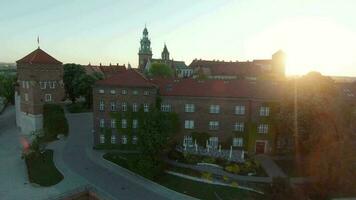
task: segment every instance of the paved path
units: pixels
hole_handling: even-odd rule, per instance
[[[48,187],[42,187],[31,184],[28,181],[25,163],[21,158],[22,146],[20,142],[21,135],[15,124],[15,116],[14,107],[9,106],[0,117],[0,200],[6,200],[29,199],[47,199],[89,184],[93,186],[107,197],[120,200],[131,199],[152,199],[156,200],[167,199],[194,199],[182,194],[178,193],[168,189],[132,173],[114,164],[103,159],[101,153],[92,150],[92,115],[87,113],[85,114],[69,114],[67,117],[70,124],[70,136],[66,139],[54,142],[48,145],[49,148],[54,150],[54,161],[56,166],[64,176],[64,180],[54,186]]]
[[[255,159],[260,162],[262,166],[265,170],[269,177],[281,177],[286,178],[287,176],[280,168],[272,159],[270,156],[266,155],[259,155],[255,156]]]
[[[66,178],[57,185],[50,187],[40,187],[29,183],[28,181],[26,168],[24,160],[21,159],[22,147],[20,142],[20,138],[23,137],[20,133],[15,124],[15,114],[13,106],[9,106],[0,116],[0,200],[7,200],[30,199],[42,200],[40,199],[46,199],[51,196],[60,194],[66,191],[71,190],[85,183],[85,180],[66,172],[64,166],[57,166],[59,170],[63,173]],[[55,151],[55,159],[57,156],[57,152]]]
[[[168,199],[190,199],[190,197],[173,191],[134,174],[125,169],[103,159],[100,152],[92,150],[92,113],[85,113],[83,114],[68,114],[67,118],[69,122],[70,132],[62,155],[63,162],[67,165],[70,170],[83,177],[94,186],[119,199],[151,199],[155,200]]]

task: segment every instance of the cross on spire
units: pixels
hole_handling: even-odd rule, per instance
[[[37,37],[37,43],[39,49],[40,47],[40,39],[38,35]]]

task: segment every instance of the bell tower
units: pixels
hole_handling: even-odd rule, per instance
[[[169,52],[167,48],[166,44],[164,44],[164,48],[161,55],[161,59],[166,61],[169,60]]]
[[[148,37],[148,31],[146,27],[146,25],[143,31],[143,35],[140,41],[140,47],[138,55],[139,57],[139,61],[138,66],[140,71],[144,71],[144,69],[148,61],[152,59],[152,54],[151,45],[150,47],[151,42],[149,38]]]

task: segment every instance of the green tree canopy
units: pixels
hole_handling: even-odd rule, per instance
[[[174,76],[174,72],[172,68],[165,64],[161,63],[152,63],[148,73],[149,76],[156,77],[172,77]]]
[[[5,97],[7,101],[13,104],[14,102],[15,85],[16,81],[16,77],[15,75],[5,74],[0,74],[0,96],[1,96]]]
[[[85,70],[83,66],[76,64],[72,64],[65,64],[64,67],[64,75],[63,79],[65,86],[65,90],[67,95],[72,102],[75,102],[78,97],[80,96],[80,92],[78,91],[76,87],[79,83],[82,76],[85,75]]]

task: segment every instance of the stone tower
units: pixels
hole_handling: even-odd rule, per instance
[[[42,129],[43,123],[43,105],[47,103],[58,103],[62,101],[65,95],[63,79],[63,67],[62,63],[51,56],[41,49],[38,48],[23,58],[17,61],[17,69],[18,87],[15,95],[16,115],[16,124],[20,127],[23,134],[28,134],[32,131]]]
[[[144,71],[144,69],[148,61],[152,59],[152,52],[150,44],[151,44],[150,40],[148,37],[148,31],[146,27],[145,27],[143,31],[143,35],[140,42],[140,47],[138,55],[139,57],[139,61],[138,66],[140,71]]]
[[[281,50],[278,51],[272,55],[272,73],[280,77],[280,78],[284,78],[285,76],[285,61],[286,57],[285,53]]]
[[[161,59],[166,61],[169,60],[169,52],[167,48],[166,44],[164,44],[164,48],[161,55]]]

